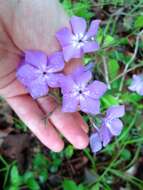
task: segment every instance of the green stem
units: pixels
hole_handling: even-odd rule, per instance
[[[126,145],[127,144],[123,144],[122,148],[120,150],[112,160],[109,165],[102,174],[97,180],[96,183],[98,182],[102,181],[104,178],[104,177],[108,172],[114,165],[116,161],[119,157],[124,149]],[[136,120],[138,113],[138,111],[137,111],[134,118],[133,119],[131,123],[128,128],[128,129],[122,138],[118,139],[118,142],[122,140],[125,136],[127,136],[130,130],[134,124]],[[95,184],[95,182],[91,184],[89,185],[92,186]]]
[[[96,167],[95,162],[93,158],[93,156],[91,156],[87,149],[84,149],[83,151],[84,153],[90,161],[92,165],[92,167],[95,171]]]
[[[3,164],[7,167],[8,167],[8,163],[4,160],[2,156],[0,156],[0,159]]]

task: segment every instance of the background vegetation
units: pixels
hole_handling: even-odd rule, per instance
[[[143,11],[143,0],[79,0],[60,0],[69,15],[75,15],[84,17],[89,22],[94,19],[97,18],[102,20],[101,26],[97,38],[101,48],[97,53],[85,57],[85,64],[91,61],[95,63],[94,76],[107,82],[110,89],[102,99],[102,111],[112,105],[121,104],[125,104],[126,108],[126,114],[123,119],[124,125],[124,129],[121,135],[100,152],[96,156],[92,154],[89,147],[82,151],[76,150],[67,143],[65,148],[62,152],[57,154],[50,151],[46,148],[31,134],[27,128],[10,109],[5,102],[1,99],[0,110],[0,189],[9,190],[139,190],[143,190],[143,102],[143,98],[135,93],[128,91],[128,87],[130,83],[133,74],[142,72],[143,62]],[[95,118],[91,123],[85,115],[82,116],[91,127]]]

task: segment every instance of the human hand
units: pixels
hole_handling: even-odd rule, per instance
[[[46,127],[43,118],[57,106],[57,102],[51,97],[40,98],[37,102],[33,100],[22,85],[15,79],[15,72],[24,51],[30,49],[41,50],[48,54],[48,55],[56,51],[60,48],[55,38],[55,33],[61,28],[68,25],[68,18],[59,4],[57,0],[33,0],[12,0],[0,0],[0,95],[3,96],[15,111],[19,117],[23,120],[33,133],[39,138],[41,142],[54,151],[61,151],[64,145],[63,141],[57,131],[58,131],[71,143],[77,148],[81,149],[86,147],[88,143],[88,139],[87,134],[88,128],[79,113],[62,113],[60,107],[58,106],[49,118],[49,123],[48,121]],[[69,72],[79,64],[79,59],[66,64],[65,73]]]

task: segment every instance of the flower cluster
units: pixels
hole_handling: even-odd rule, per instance
[[[125,113],[125,107],[123,106],[112,106],[106,111],[106,115],[103,119],[102,117],[102,123],[100,128],[96,128],[96,132],[93,133],[90,138],[90,144],[91,148],[94,153],[95,153],[102,149],[101,148],[106,146],[111,140],[113,136],[117,136],[120,135],[121,131],[122,131],[123,125],[120,119],[119,118],[123,116]]]
[[[100,21],[96,20],[92,21],[87,31],[87,25],[85,20],[81,17],[73,16],[70,21],[71,26],[71,30],[68,28],[63,28],[56,33],[56,37],[60,44],[63,51],[56,52],[48,56],[43,52],[35,50],[29,50],[25,52],[25,56],[17,70],[17,77],[22,84],[23,84],[34,99],[44,96],[48,95],[49,88],[60,88],[62,95],[62,112],[75,112],[80,110],[84,112],[89,114],[96,115],[100,113],[100,99],[107,90],[106,84],[100,81],[96,80],[92,81],[92,73],[89,64],[88,68],[84,66],[80,66],[67,76],[62,73],[66,62],[70,61],[73,58],[82,58],[85,53],[96,52],[99,48],[99,44],[95,41],[95,37],[97,33]],[[122,127],[122,122],[117,118],[123,116],[124,112],[123,105],[118,107],[112,107],[107,110],[107,115],[102,121],[102,126],[97,131],[97,132],[91,135],[90,142],[93,152],[96,152],[102,148],[102,143],[104,147],[111,140],[112,136],[116,136],[120,134]]]
[[[49,90],[49,87],[54,88],[60,87],[63,95],[63,101],[62,112],[74,112],[81,109],[84,113],[97,114],[100,112],[100,103],[99,98],[104,94],[107,89],[106,85],[102,82],[98,81],[91,81],[92,77],[92,72],[83,66],[81,66],[67,76],[60,72],[64,69],[65,61],[69,61],[73,58],[78,58],[82,57],[85,53],[94,52],[99,48],[98,44],[95,40],[95,36],[98,30],[99,25],[100,21],[96,20],[92,21],[90,27],[86,32],[87,25],[85,20],[81,17],[73,16],[70,21],[71,25],[71,30],[65,27],[60,30],[56,33],[56,37],[62,47],[62,51],[51,54],[53,55],[48,56],[43,52],[35,50],[30,50],[25,52],[25,57],[19,67],[17,71],[17,77],[27,89],[28,91],[34,99],[47,95]]]

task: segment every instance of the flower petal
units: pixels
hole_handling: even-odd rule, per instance
[[[80,70],[77,70],[77,72],[75,71],[72,76],[72,77],[78,86],[82,86],[82,87],[86,86],[86,85],[92,78],[92,73],[89,71],[82,70],[84,71]]]
[[[99,47],[98,43],[93,41],[88,41],[90,42],[85,42],[82,48],[83,48],[84,53],[88,53],[97,51],[99,48]]]
[[[64,60],[62,52],[57,52],[55,53],[50,56],[49,57],[49,63],[47,69],[49,74],[50,73],[57,72],[63,70],[64,66]]]
[[[143,74],[137,74],[139,75],[134,74],[133,76],[133,80],[139,81],[143,80]]]
[[[72,76],[62,76],[59,81],[60,82],[60,86],[63,94],[72,92],[73,89],[76,84],[75,83],[71,77]]]
[[[89,71],[88,70],[92,72],[94,68],[95,64],[95,62],[89,62],[89,63],[85,65],[85,71]]]
[[[46,80],[49,87],[50,85],[51,88],[55,88],[60,87],[60,81],[63,76],[63,74],[49,74]]]
[[[100,129],[100,133],[99,131],[103,144],[104,147],[111,141],[112,135],[109,130],[105,125],[102,125]]]
[[[56,37],[60,43],[62,47],[69,45],[71,43],[73,36],[73,35],[69,29],[65,27],[66,28],[63,28],[56,33]]]
[[[122,117],[125,113],[125,106],[123,105],[119,106],[113,106],[108,109],[106,113],[106,117],[112,119]]]
[[[25,85],[28,85],[31,80],[35,80],[38,76],[39,75],[35,72],[38,70],[31,65],[29,64],[22,64],[18,69],[16,75],[19,80]]]
[[[77,110],[79,101],[78,100],[75,96],[73,96],[70,94],[64,94],[63,96],[62,111],[65,112],[76,112]]]
[[[101,139],[98,133],[93,133],[90,137],[90,146],[93,153],[95,153],[102,149],[102,144]]]
[[[79,66],[75,69],[74,70],[71,75],[76,78],[77,77],[78,77],[85,72],[89,71],[92,72],[94,65],[94,64],[95,63],[91,62],[86,65],[85,66],[81,65]],[[89,80],[90,80],[90,79],[89,78]]]
[[[87,39],[92,37],[96,35],[98,30],[99,25],[101,21],[99,20],[93,20],[90,25],[89,29],[85,36]]]
[[[70,59],[74,58],[78,58],[82,57],[83,53],[81,49],[81,48],[73,46],[74,45],[70,45],[63,47],[63,51],[64,59],[67,63]]]
[[[140,76],[141,75],[133,75],[133,79],[130,86],[127,88],[132,91],[136,91],[138,85],[139,87],[140,85],[140,81],[141,83]]]
[[[86,71],[86,68],[82,65],[79,66],[75,69],[73,71],[71,75],[73,78],[76,77],[74,78],[78,77],[78,76]]]
[[[80,108],[83,112],[93,114],[95,115],[100,113],[100,101],[99,100],[95,100],[91,98],[86,96],[82,96],[82,98],[80,98]]]
[[[25,52],[25,61],[30,64],[38,68],[45,68],[47,64],[47,56],[44,52],[38,51],[34,50],[36,51],[32,50],[29,50]]]
[[[139,74],[141,75],[133,75],[133,79],[131,84],[128,88],[129,90],[137,92],[138,94],[142,96],[143,94],[143,74]]]
[[[102,96],[104,96],[102,95],[106,92],[107,88],[106,84],[105,84],[102,82],[96,80],[94,81],[90,84],[87,86],[87,90],[85,91],[87,91],[89,95],[87,95],[93,98],[98,99]]]
[[[143,85],[139,87],[138,87],[136,91],[140,96],[143,96]]]
[[[70,21],[72,28],[73,31],[76,36],[76,34],[80,34],[84,35],[86,30],[86,26],[87,27],[85,19],[81,18],[83,17],[72,16]]]
[[[40,97],[44,96],[48,94],[48,89],[49,91],[48,86],[44,81],[39,80],[35,80],[33,81],[29,84],[27,88],[29,92],[34,99],[36,99]]]
[[[122,121],[119,119],[114,119],[111,121],[111,125],[107,128],[109,128],[111,133],[112,133],[112,135],[116,136],[120,135],[121,131],[122,131],[123,125]]]

